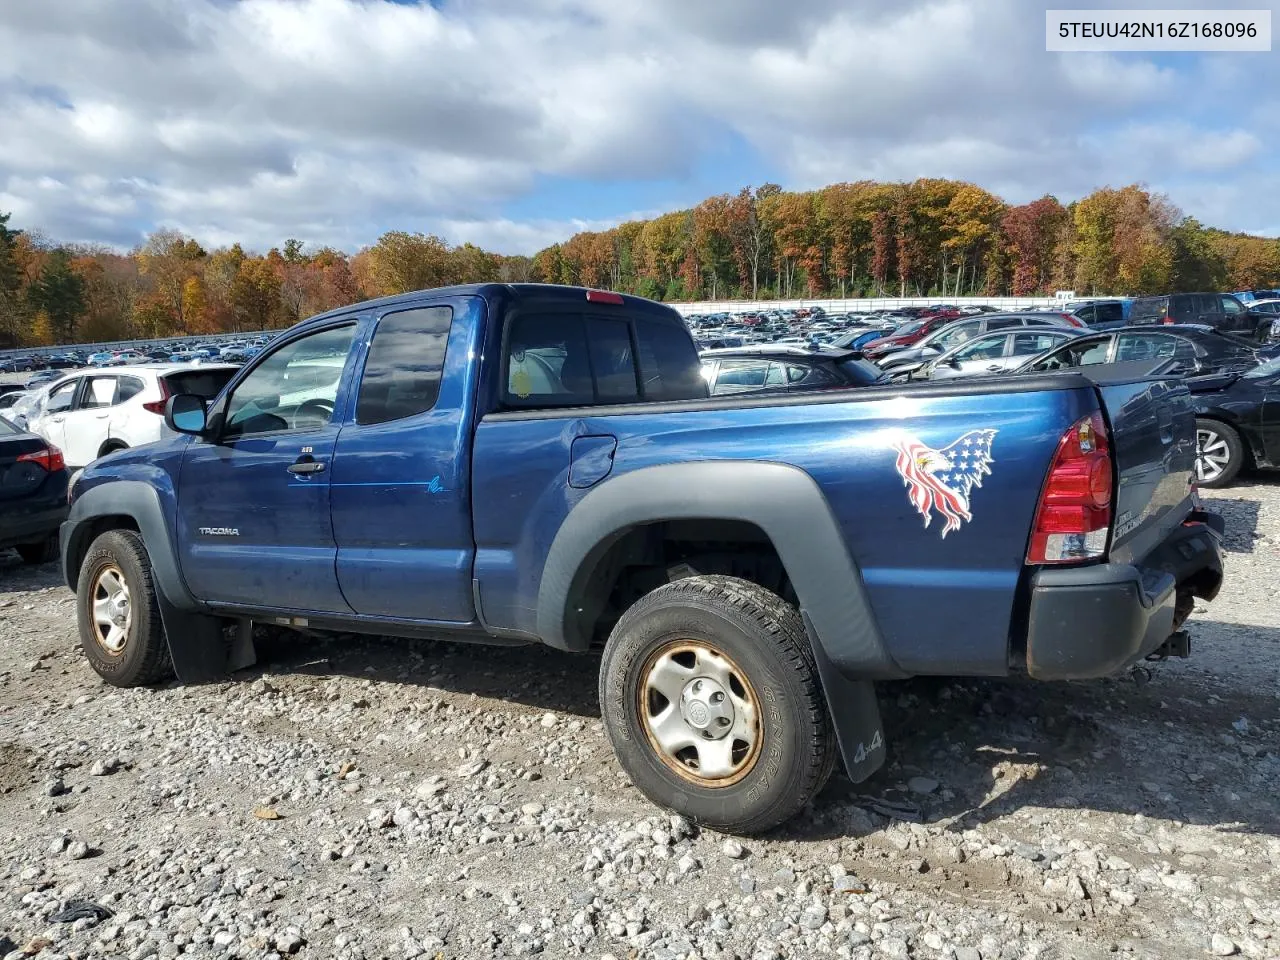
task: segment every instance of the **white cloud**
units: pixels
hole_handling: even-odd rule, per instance
[[[211,244],[237,238],[261,249],[292,235],[354,249],[387,229],[424,230],[513,252],[529,252],[586,224],[609,225],[633,205],[620,190],[617,209],[557,210],[557,216],[516,221],[503,213],[506,203],[535,195],[543,178],[678,181],[690,177],[727,130],[746,140],[793,187],[862,177],[963,176],[1020,201],[1051,191],[1068,198],[1102,184],[1144,179],[1208,222],[1241,228],[1280,221],[1280,198],[1272,189],[1247,197],[1230,184],[1265,180],[1266,144],[1280,132],[1280,98],[1235,58],[1188,59],[1179,70],[1138,57],[1045,54],[1042,11],[1019,0],[660,0],[447,0],[442,7],[358,0],[41,0],[0,5],[0,207],[58,237],[129,244],[154,225],[176,226]]]

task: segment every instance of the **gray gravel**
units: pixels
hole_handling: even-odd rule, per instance
[[[771,838],[729,839],[652,808],[619,772],[597,718],[595,661],[537,649],[493,649],[392,641],[271,636],[263,644],[264,665],[222,684],[120,692],[98,682],[76,650],[72,600],[50,567],[25,568],[5,554],[0,570],[0,957],[411,958],[415,957],[766,958],[1099,958],[1115,953],[1147,958],[1280,957],[1280,583],[1280,481],[1268,479],[1212,497],[1230,522],[1229,588],[1192,619],[1196,655],[1115,680],[1084,684],[919,680],[882,687],[892,761],[873,781],[855,788],[838,777],[804,816]],[[73,920],[75,900],[106,908]]]

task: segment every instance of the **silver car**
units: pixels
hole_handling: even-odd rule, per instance
[[[1078,337],[1084,332],[1071,328],[1044,327],[1033,330],[1001,331],[981,335],[958,345],[924,366],[914,377],[934,380],[1003,373],[1016,369],[1030,358]]]

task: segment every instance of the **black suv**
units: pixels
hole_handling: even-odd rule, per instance
[[[1209,326],[1221,331],[1264,341],[1269,331],[1269,324],[1263,324],[1257,316],[1251,314],[1234,295],[1217,293],[1180,293],[1160,296],[1139,298],[1133,302],[1127,321],[1128,325],[1161,324],[1195,324]]]

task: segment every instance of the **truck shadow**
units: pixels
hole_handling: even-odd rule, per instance
[[[1273,694],[1243,689],[1230,677],[1213,676],[1178,662],[1155,665],[1123,678],[1077,683],[1043,683],[1016,677],[996,680],[923,678],[879,685],[889,757],[885,767],[868,782],[854,785],[838,774],[815,803],[811,815],[779,831],[782,837],[802,842],[853,836],[886,822],[884,817],[940,824],[959,832],[1027,808],[1088,810],[1146,816],[1219,827],[1223,831],[1280,835],[1280,724]],[[512,703],[594,719],[598,717],[598,656],[567,654],[537,646],[509,648],[349,637],[304,639],[274,633],[260,644],[260,653],[273,672],[351,675],[382,682],[415,684],[453,693]],[[1201,622],[1202,633],[1247,630],[1251,644],[1280,648],[1280,630]],[[912,777],[935,782],[936,788],[922,794],[911,790]]]
[[[1261,506],[1260,501],[1246,497],[1234,498],[1223,496],[1215,498],[1207,504],[1209,509],[1223,516],[1226,524],[1223,546],[1227,551],[1237,553],[1252,553],[1259,535],[1258,530]],[[1275,480],[1280,485],[1280,476]]]
[[[1215,827],[1222,831],[1280,836],[1280,730],[1273,693],[1242,690],[1231,679],[1197,672],[1180,663],[1152,664],[1140,684],[1130,677],[1084,683],[1040,683],[1023,677],[1000,680],[918,679],[879,687],[890,757],[882,771],[861,785],[837,777],[815,806],[815,824],[797,831],[794,839],[847,836],[841,824],[865,822],[867,810],[893,819],[944,824],[957,833],[1029,808],[1094,811],[1135,815]],[[1280,651],[1280,629],[1249,627],[1251,642]]]
[[[1222,831],[1280,835],[1280,723],[1271,686],[1280,663],[1280,629],[1197,620],[1194,632],[1229,652],[1231,645],[1275,658],[1244,684],[1237,672],[1208,673],[1193,660],[1151,665],[1145,684],[1129,677],[1091,682],[1046,684],[1019,677],[996,680],[921,678],[878,686],[890,758],[871,780],[855,786],[838,774],[813,806],[812,814],[779,831],[781,836],[801,842],[855,836],[895,818],[940,824],[958,832],[1030,808],[1106,811],[1212,826]],[[595,654],[569,654],[538,646],[497,647],[366,637],[316,635],[266,630],[259,643],[260,664],[235,676],[244,683],[264,674],[341,675],[489,699],[489,710],[508,702],[593,720],[599,717],[597,682],[599,659]],[[0,556],[0,606],[9,593],[61,587],[58,565],[22,566],[12,554]],[[1256,502],[1218,501],[1214,508],[1250,511],[1256,517]]]

